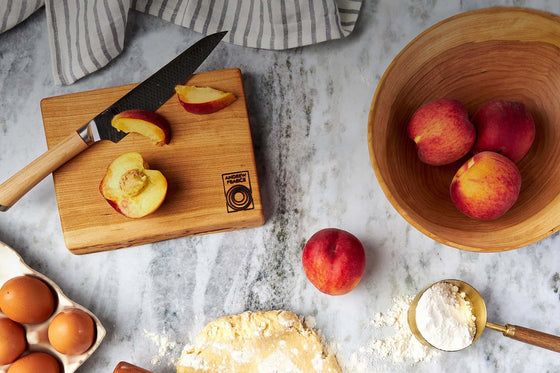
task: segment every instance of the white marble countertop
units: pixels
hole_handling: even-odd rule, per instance
[[[494,1],[366,0],[356,30],[349,38],[294,50],[274,52],[223,44],[200,69],[209,70],[239,66],[244,77],[266,221],[264,226],[252,229],[185,238],[114,251],[80,256],[71,255],[63,241],[52,178],[48,177],[7,212],[0,214],[0,240],[16,249],[30,266],[53,279],[71,299],[94,311],[109,331],[102,345],[77,372],[111,372],[121,359],[160,373],[174,373],[174,360],[207,322],[221,316],[249,310],[286,309],[316,318],[317,326],[329,342],[339,345],[337,356],[344,371],[387,372],[494,372],[559,371],[560,355],[505,338],[498,333],[487,330],[474,346],[461,352],[442,354],[432,361],[411,366],[394,365],[390,360],[372,360],[359,370],[350,363],[352,354],[371,340],[370,326],[374,313],[388,311],[394,296],[411,295],[430,283],[447,278],[461,278],[476,287],[486,299],[490,322],[517,324],[560,335],[560,257],[558,233],[526,248],[502,253],[484,254],[461,251],[435,242],[410,226],[392,207],[381,190],[370,162],[366,135],[368,111],[378,81],[392,59],[415,36],[429,26],[454,14],[489,5],[525,6],[560,14],[560,2],[546,0]],[[201,35],[140,13],[131,14],[124,53],[102,70],[69,86],[55,86],[52,80],[45,14],[41,10],[17,27],[0,36],[0,181],[4,180],[46,150],[39,101],[45,97],[141,81]],[[365,244],[368,261],[364,278],[355,290],[346,296],[333,297],[320,293],[307,281],[300,262],[303,244],[317,229],[334,226],[352,232]]]

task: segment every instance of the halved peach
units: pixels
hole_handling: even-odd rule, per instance
[[[132,218],[139,218],[147,215],[155,211],[163,202],[166,196],[167,188],[167,181],[164,175],[158,170],[150,170],[147,162],[143,159],[142,155],[136,152],[129,152],[123,154],[114,160],[108,167],[107,172],[100,184],[100,191],[103,196],[114,209],[125,216]]]
[[[233,93],[221,91],[210,87],[201,87],[186,85],[176,85],[175,90],[180,102],[186,111],[196,114],[209,114],[220,110],[234,102],[237,98]]]
[[[114,116],[110,124],[117,129],[124,132],[135,132],[150,138],[156,145],[161,146],[165,144],[169,144],[171,137],[171,131],[169,123],[162,115],[148,110],[135,109],[124,111]]]

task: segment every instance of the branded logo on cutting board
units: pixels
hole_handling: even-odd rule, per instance
[[[254,205],[249,173],[248,171],[239,171],[237,172],[222,174],[222,179],[223,183],[227,209],[228,213],[231,213],[239,211],[254,209]]]

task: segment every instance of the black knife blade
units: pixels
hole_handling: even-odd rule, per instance
[[[90,137],[87,141],[110,140],[114,142],[119,141],[128,134],[116,129],[110,124],[112,119],[117,113],[132,109],[139,109],[155,111],[175,93],[174,86],[185,83],[213,50],[228,31],[224,31],[207,36],[197,42],[125,95],[94,118],[87,125],[82,128],[82,133],[87,127]]]

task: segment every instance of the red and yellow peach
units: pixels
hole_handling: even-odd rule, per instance
[[[472,119],[477,131],[477,139],[474,145],[473,152],[477,153],[483,151],[493,151],[504,155],[510,158],[513,162],[517,163],[525,156],[532,144],[535,136],[535,124],[531,115],[523,103],[514,101],[498,100],[493,100],[486,103],[479,108],[473,116]]]
[[[312,236],[307,242],[304,248],[302,258],[302,262],[305,274],[313,285],[321,292],[331,295],[340,295],[348,293],[355,288],[362,278],[365,268],[366,260],[364,248],[359,240],[353,235],[346,231],[335,228],[328,228],[319,231]]]
[[[493,220],[505,214],[517,200],[521,186],[521,175],[516,165],[507,157],[494,152],[485,151],[476,154],[464,164],[460,168],[455,175],[450,186],[451,199],[458,209],[469,217],[480,220]]]
[[[448,99],[438,99],[422,105],[412,116],[408,125],[408,135],[415,143],[420,160],[425,163],[436,166],[445,165],[459,160],[470,151],[475,141],[476,133],[474,125],[469,121],[468,112],[460,101]]]

